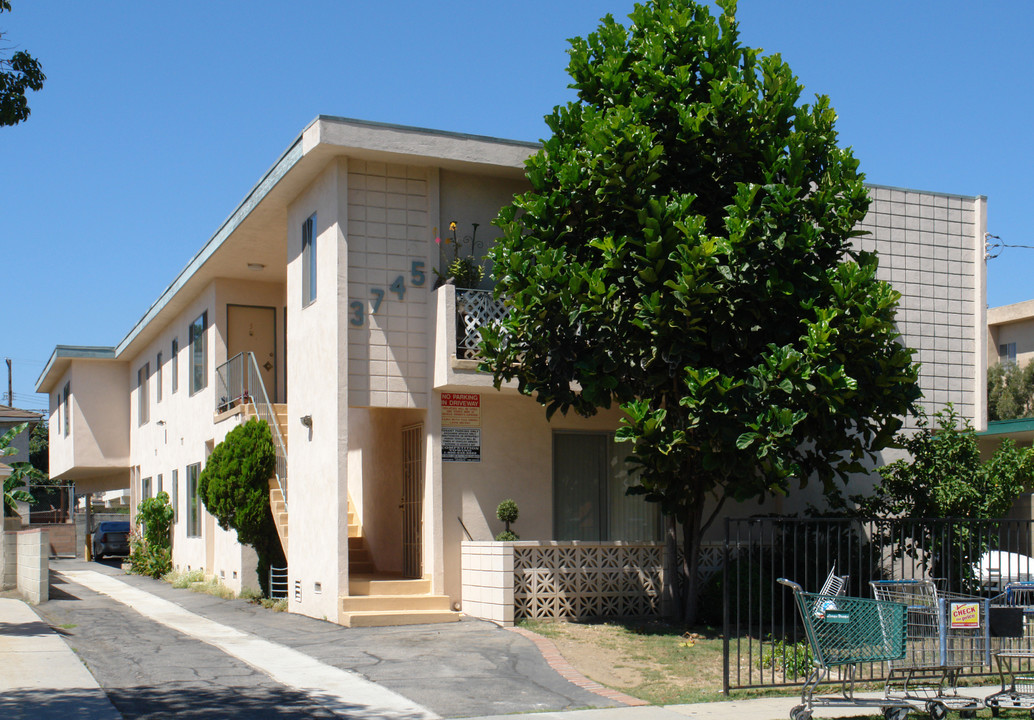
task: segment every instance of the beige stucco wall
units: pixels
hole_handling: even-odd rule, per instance
[[[987,354],[988,367],[999,362],[999,346],[1003,344],[1016,343],[1016,361],[1022,367],[1034,359],[1034,300],[1019,303],[987,309],[987,327],[988,331]]]
[[[289,421],[288,461],[289,557],[290,610],[319,618],[337,618],[337,596],[347,591],[347,378],[346,333],[342,326],[348,319],[347,247],[343,229],[347,221],[347,160],[332,161],[320,177],[288,207],[287,284],[288,342],[287,355]],[[301,224],[316,212],[317,299],[305,308],[302,304]],[[301,416],[311,416],[313,426],[308,430],[300,422]]]

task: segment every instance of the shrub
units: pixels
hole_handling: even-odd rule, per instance
[[[514,541],[519,540],[519,536],[511,530],[510,525],[518,519],[519,515],[519,510],[517,504],[512,499],[508,499],[501,502],[497,507],[496,517],[505,524],[505,529],[494,538],[498,541]]]
[[[137,527],[143,527],[143,535],[136,528],[129,534],[130,550],[129,560],[131,572],[155,578],[161,578],[172,570],[170,529],[174,513],[169,501],[169,495],[162,490],[153,498],[146,499],[139,504],[136,520]]]

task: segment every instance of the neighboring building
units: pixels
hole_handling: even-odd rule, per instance
[[[1021,302],[987,309],[987,367],[992,367],[998,363],[1025,366],[1034,358],[1034,299]],[[989,457],[1000,444],[1003,439],[1010,438],[1019,446],[1028,447],[1034,442],[1034,417],[989,422],[985,431],[980,433],[978,437],[982,455]]]
[[[522,166],[535,144],[320,116],[309,125],[115,348],[57,347],[36,387],[51,396],[51,474],[77,482],[81,492],[131,486],[132,505],[164,489],[175,502],[174,561],[178,567],[203,568],[235,589],[254,583],[252,557],[199,506],[196,479],[211,449],[253,410],[275,420],[280,464],[272,492],[289,560],[290,611],[355,624],[455,619],[448,609],[462,602],[462,580],[479,568],[461,567],[461,540],[489,540],[502,529],[494,514],[499,501],[512,497],[521,509],[515,529],[524,540],[639,540],[657,537],[657,509],[623,493],[627,477],[612,440],[619,416],[615,409],[590,419],[557,416],[547,423],[543,408],[510,385],[497,392],[469,355],[478,327],[500,311],[487,292],[435,286],[435,269],[442,266],[435,238],[455,219],[461,238],[478,222],[480,239],[492,244],[491,219],[526,185]],[[935,410],[950,401],[980,428],[984,423],[984,267],[985,199],[876,187],[861,246],[881,252],[881,275],[902,291],[900,327],[907,345],[917,348],[926,405]],[[378,586],[372,575],[407,579]],[[387,596],[414,592],[409,602]]]

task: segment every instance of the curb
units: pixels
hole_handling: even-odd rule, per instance
[[[523,628],[513,627],[506,628],[531,640],[536,646],[549,666],[570,682],[583,689],[626,706],[649,706],[649,702],[606,687],[588,678],[575,669],[561,654],[554,642],[538,634]]]

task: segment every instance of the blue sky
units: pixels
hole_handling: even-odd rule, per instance
[[[573,96],[566,86],[566,38],[591,32],[606,12],[623,19],[633,6],[626,0],[524,0],[520,3],[469,1],[359,3],[348,0],[124,2],[109,0],[13,0],[13,12],[0,15],[6,45],[25,49],[41,60],[48,78],[44,90],[31,96],[32,115],[25,124],[0,130],[0,306],[3,310],[0,356],[13,358],[16,405],[43,408],[46,399],[33,393],[35,381],[56,344],[115,345],[310,120],[318,113],[525,140],[539,140],[546,131],[542,115]],[[806,95],[827,94],[838,112],[841,143],[853,146],[870,183],[989,197],[989,231],[1011,244],[1034,245],[1028,213],[1034,148],[1031,113],[1034,96],[1034,3],[1029,2],[761,0],[741,0],[738,13],[744,42],[784,56],[806,87]],[[989,263],[988,303],[993,306],[1034,298],[1034,249],[1007,248]]]

